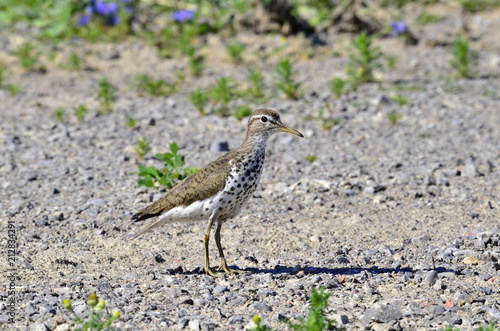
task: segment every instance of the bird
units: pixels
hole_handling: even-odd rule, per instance
[[[210,268],[209,253],[209,243],[211,229],[215,222],[217,224],[214,237],[220,258],[220,265],[218,271],[229,273],[239,272],[228,267],[221,244],[221,227],[224,221],[238,215],[243,205],[254,193],[260,180],[264,165],[266,143],[273,134],[280,132],[290,133],[300,137],[304,137],[300,132],[282,123],[279,114],[275,110],[263,108],[254,111],[248,121],[246,137],[241,145],[216,159],[190,176],[181,181],[162,197],[133,215],[132,219],[133,223],[156,217],[156,221],[137,234],[137,239],[147,232],[166,224],[175,222],[207,220],[207,228],[203,237],[205,260],[203,269],[207,275],[216,277],[218,275]]]

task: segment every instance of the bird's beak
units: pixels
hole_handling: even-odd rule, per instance
[[[289,133],[302,137],[304,137],[300,132],[284,124],[280,123],[279,124],[279,128],[278,128],[280,131]]]

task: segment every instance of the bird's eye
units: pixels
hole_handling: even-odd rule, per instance
[[[268,120],[269,119],[265,116],[262,116],[261,118],[261,122],[267,122]]]

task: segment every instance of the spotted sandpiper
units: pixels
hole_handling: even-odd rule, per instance
[[[181,182],[174,187],[162,198],[136,213],[132,218],[135,222],[158,216],[156,221],[137,235],[136,238],[151,230],[168,223],[183,221],[208,220],[206,232],[203,239],[205,258],[204,270],[208,275],[216,276],[215,272],[211,270],[209,262],[209,243],[211,227],[216,222],[215,240],[221,260],[220,270],[230,273],[235,271],[228,267],[222,248],[220,232],[222,223],[226,220],[235,216],[239,213],[244,202],[249,199],[256,189],[262,173],[265,156],[265,149],[268,138],[279,131],[291,133],[303,137],[300,132],[282,123],[277,112],[270,109],[258,109],[250,116],[246,137],[241,146],[223,155]]]

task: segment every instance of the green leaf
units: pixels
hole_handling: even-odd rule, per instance
[[[175,142],[170,144],[169,143],[169,147],[172,153],[173,154],[177,154],[178,148],[177,142],[176,144]]]

